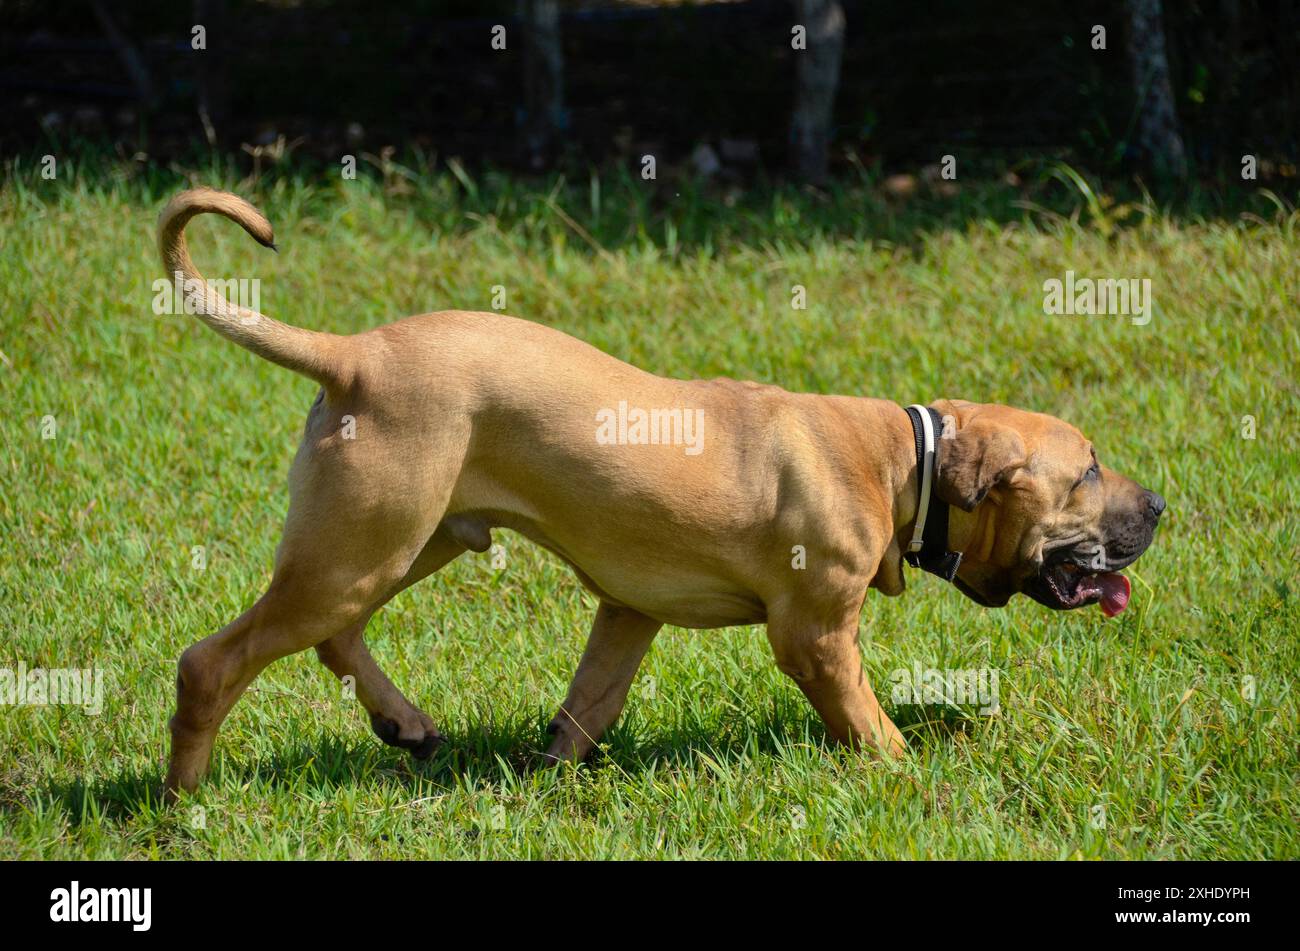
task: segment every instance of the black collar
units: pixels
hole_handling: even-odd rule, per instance
[[[951,582],[961,561],[962,553],[948,550],[949,506],[935,494],[935,483],[939,470],[938,450],[942,431],[942,419],[936,410],[916,404],[906,408],[913,428],[917,462],[918,501],[916,527],[919,531],[919,538],[914,536],[904,557],[907,562]]]

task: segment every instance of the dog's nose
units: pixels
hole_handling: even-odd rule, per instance
[[[1146,495],[1147,504],[1153,518],[1158,518],[1162,514],[1166,507],[1166,502],[1164,498],[1157,493],[1147,490]]]

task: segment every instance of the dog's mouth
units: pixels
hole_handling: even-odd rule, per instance
[[[1064,553],[1056,557],[1049,557],[1024,589],[1024,593],[1045,606],[1060,610],[1072,609],[1100,603],[1104,616],[1113,617],[1125,610],[1130,600],[1131,587],[1128,578],[1117,571],[1096,570],[1078,562],[1072,553]]]

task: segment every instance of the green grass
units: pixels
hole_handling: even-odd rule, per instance
[[[202,218],[189,229],[196,260],[207,275],[260,277],[264,311],[301,326],[348,333],[421,310],[489,307],[493,284],[509,288],[508,311],[568,331],[619,357],[664,375],[748,377],[800,390],[885,396],[905,403],[948,395],[1054,412],[1082,427],[1109,464],[1164,493],[1170,505],[1152,550],[1133,568],[1133,606],[1109,623],[1098,610],[1054,614],[1020,597],[1003,611],[982,610],[936,579],[911,573],[903,599],[869,595],[860,625],[866,670],[910,740],[912,754],[894,766],[832,748],[798,690],[775,669],[760,628],[660,633],[625,715],[590,765],[556,771],[526,770],[579,656],[595,603],[556,560],[506,532],[507,568],[470,554],[396,599],[373,620],[367,637],[383,669],[451,738],[426,765],[382,745],[311,652],[274,664],[241,700],[220,732],[211,777],[179,810],[158,805],[176,661],[183,648],[238,615],[265,587],[286,503],[285,475],[316,387],[229,344],[188,318],[152,316],[153,219],[181,174],[90,159],[46,183],[27,165],[10,165],[0,188],[0,667],[100,667],[108,678],[100,716],[67,706],[0,706],[0,858],[542,857],[1299,858],[1300,754],[1297,476],[1298,214],[1273,195],[1194,196],[1176,212],[1120,207],[1055,175],[1018,194],[1002,185],[966,186],[957,198],[889,203],[867,178],[823,197],[766,185],[738,195],[611,177],[528,186],[502,177],[392,170],[386,182],[285,175],[245,184],[221,168],[191,177],[250,196],[273,220],[282,253],[269,255],[228,222]],[[1152,278],[1156,308],[1152,322],[1043,315],[1041,283],[1072,268],[1079,275]],[[1001,714],[897,706],[887,699],[889,671],[915,663],[934,668],[996,667],[1001,673]],[[790,309],[791,284],[808,287],[808,310]],[[1244,415],[1257,418],[1257,439],[1241,438]],[[191,548],[202,545],[207,569],[191,567]],[[44,416],[56,418],[57,438],[42,439]]]

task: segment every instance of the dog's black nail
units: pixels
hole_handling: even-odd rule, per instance
[[[439,733],[427,733],[418,743],[410,747],[410,753],[415,759],[422,760],[429,758],[433,753],[441,744],[444,738]]]

